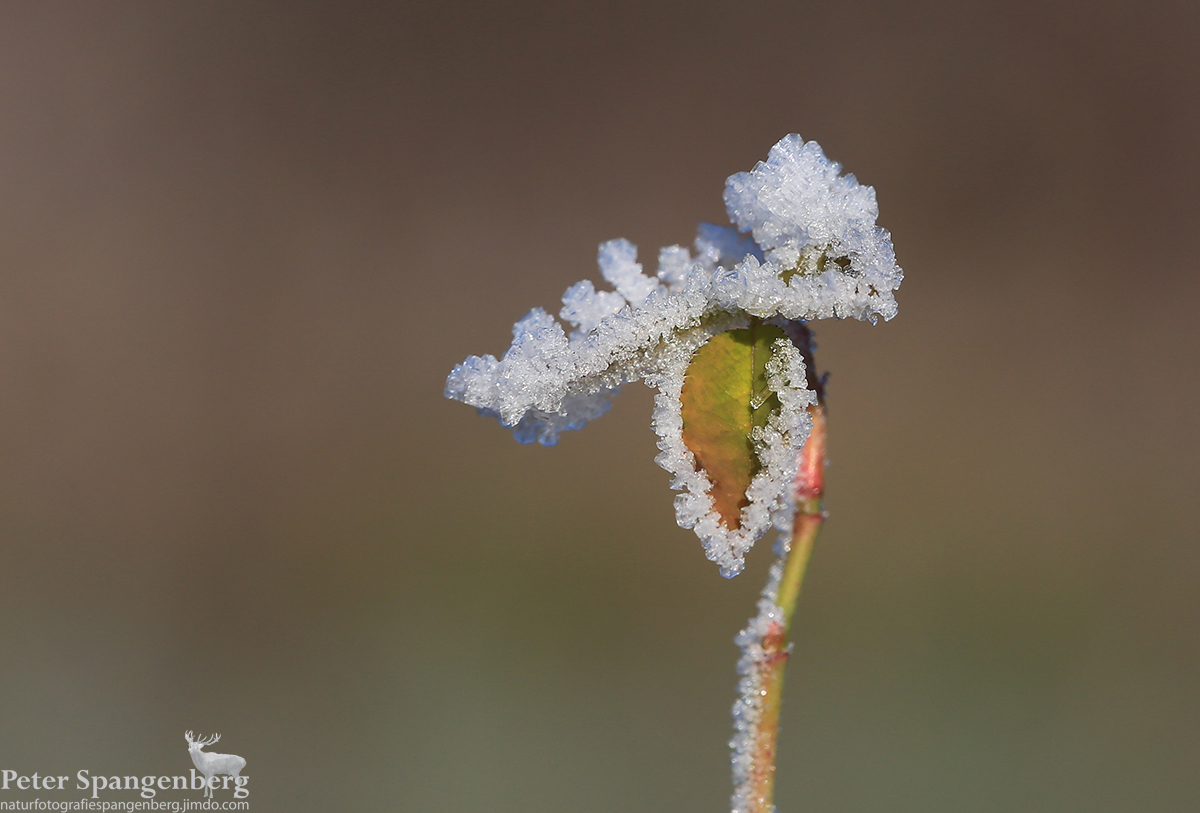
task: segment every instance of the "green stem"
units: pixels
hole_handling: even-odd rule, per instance
[[[761,699],[753,740],[753,759],[746,796],[747,813],[772,813],[776,755],[784,676],[789,654],[788,633],[814,543],[824,521],[822,505],[826,432],[824,407],[819,405],[809,408],[813,419],[813,429],[802,451],[796,490],[797,505],[790,545],[782,555],[783,571],[775,590],[774,601],[782,612],[782,621],[772,623],[762,639],[763,655],[757,666],[758,687]]]

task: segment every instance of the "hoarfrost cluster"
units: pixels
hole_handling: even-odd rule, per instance
[[[902,279],[887,232],[875,224],[878,212],[874,192],[827,158],[818,144],[790,134],[773,147],[766,162],[728,179],[724,197],[732,227],[701,224],[692,249],[677,245],[660,249],[655,274],[646,273],[632,244],[620,238],[599,246],[600,274],[613,290],[602,290],[586,279],[567,288],[558,319],[537,307],[514,325],[512,345],[500,359],[490,355],[469,357],[449,374],[445,395],[475,407],[513,430],[519,442],[554,445],[562,431],[578,429],[607,411],[620,385],[641,380],[658,389],[653,424],[660,438],[657,462],[673,475],[678,523],[700,536],[708,556],[730,577],[742,569],[745,550],[788,512],[797,454],[810,429],[806,408],[815,397],[805,386],[804,365],[796,348],[780,341],[767,374],[782,407],[752,439],[761,466],[751,485],[739,529],[727,529],[713,507],[710,481],[682,440],[681,391],[689,362],[698,348],[717,333],[745,327],[753,317],[778,323],[825,318],[889,319],[897,313],[894,293]]]

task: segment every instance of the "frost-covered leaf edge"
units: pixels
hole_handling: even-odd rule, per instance
[[[728,530],[711,502],[711,481],[684,442],[680,395],[687,369],[696,351],[712,337],[722,332],[747,327],[749,319],[730,315],[679,334],[674,346],[660,356],[660,370],[646,377],[646,383],[657,390],[651,426],[659,437],[656,463],[672,474],[671,488],[684,492],[675,498],[676,522],[682,527],[692,529],[700,538],[707,557],[719,565],[722,576],[733,577],[744,568],[744,556],[756,541],[791,510],[791,484],[796,474],[799,450],[810,432],[811,420],[806,407],[816,402],[816,394],[806,388],[805,366],[799,350],[787,339],[776,340],[767,373],[769,385],[779,399],[781,408],[770,415],[766,426],[754,428],[753,442],[761,466],[747,490],[748,505],[742,509],[741,528]]]

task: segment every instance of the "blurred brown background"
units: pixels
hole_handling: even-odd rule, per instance
[[[625,235],[651,264],[659,246],[691,241],[698,220],[722,221],[724,177],[753,166],[784,133],[801,132],[875,189],[907,277],[892,324],[820,324],[818,362],[832,371],[830,513],[801,602],[780,754],[780,811],[1183,811],[1200,809],[1200,552],[1197,541],[1197,123],[1199,4],[1176,3],[835,3],[9,3],[0,11],[0,686],[0,768],[58,773],[185,773],[184,729],[222,732],[219,750],[247,757],[253,809],[277,811],[725,811],[735,633],[751,613],[769,553],[761,544],[743,577],[722,580],[692,534],[675,527],[667,475],[655,466],[648,390],[628,387],[610,415],[551,449],[521,447],[493,423],[440,396],[446,372],[467,354],[503,351],[512,321],[595,271],[596,244]]]

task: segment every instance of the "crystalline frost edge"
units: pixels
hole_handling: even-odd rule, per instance
[[[783,409],[754,439],[762,467],[751,483],[741,529],[728,531],[713,509],[708,479],[682,441],[679,396],[688,361],[701,344],[716,333],[745,326],[750,316],[765,320],[808,320],[824,318],[889,319],[897,312],[893,293],[902,280],[888,233],[874,223],[878,213],[873,189],[863,186],[826,158],[818,145],[793,134],[781,140],[753,170],[729,177],[725,192],[726,208],[737,229],[702,224],[692,252],[677,245],[660,250],[657,276],[644,274],[633,245],[622,239],[601,244],[598,258],[602,275],[616,290],[603,292],[586,280],[567,289],[560,317],[574,329],[569,335],[556,318],[536,308],[515,325],[512,345],[502,358],[472,355],[450,373],[444,394],[473,406],[513,429],[518,440],[553,445],[562,431],[579,428],[604,413],[620,385],[642,379],[659,390],[653,419],[662,452],[656,460],[673,475],[672,487],[684,492],[675,499],[678,524],[693,529],[726,576],[740,571],[745,551],[790,509],[789,489],[796,453],[809,433],[805,406],[811,402],[798,353],[773,371]]]

